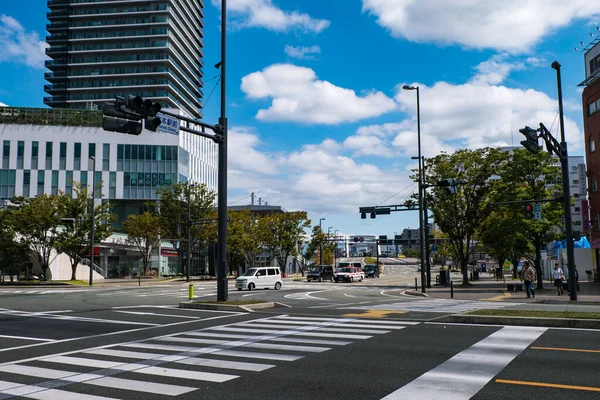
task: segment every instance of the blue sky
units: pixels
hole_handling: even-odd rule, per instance
[[[571,155],[583,155],[581,91],[576,85],[584,79],[583,53],[574,50],[580,41],[590,42],[590,33],[598,34],[600,3],[580,0],[472,1],[426,0],[229,0],[228,61],[228,115],[231,127],[229,165],[229,203],[245,204],[251,191],[271,204],[290,210],[306,210],[314,222],[325,216],[324,227],[350,234],[392,234],[417,225],[417,213],[399,213],[361,221],[357,207],[381,204],[400,204],[417,188],[408,177],[415,164],[409,158],[416,155],[415,93],[399,90],[404,83],[421,86],[422,148],[426,157],[461,148],[518,144],[521,139],[518,128],[542,122],[551,127],[557,112],[555,72],[549,65],[556,59],[562,64],[567,136]],[[27,0],[27,8],[16,2],[3,1],[0,16],[0,102],[14,106],[43,107],[44,42],[47,7],[45,0]],[[205,81],[219,73],[212,66],[220,59],[219,0],[205,0]],[[219,91],[217,87],[204,110],[205,121],[212,123],[218,118]],[[203,88],[207,97],[216,80],[211,81]]]

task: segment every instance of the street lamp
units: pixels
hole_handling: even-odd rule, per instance
[[[88,157],[92,162],[92,194],[91,217],[91,225],[90,242],[91,252],[90,263],[89,282],[89,286],[93,286],[93,280],[94,258],[94,244],[95,222],[95,202],[96,170],[96,160],[94,156]]]
[[[416,90],[417,122],[418,156],[418,190],[419,212],[419,235],[421,277],[421,281],[422,293],[426,292],[425,286],[426,286],[424,258],[424,242],[423,237],[424,233],[423,218],[423,190],[422,183],[423,179],[422,168],[421,142],[420,125],[420,95],[418,86],[403,85],[403,90]],[[413,156],[412,159],[416,159]]]
[[[319,265],[322,265],[323,263],[323,258],[322,254],[323,252],[323,248],[322,241],[321,241],[319,257],[320,260]],[[319,221],[319,225],[321,233],[322,235],[322,221],[327,219],[325,218],[320,218]]]
[[[190,201],[191,194],[191,190],[197,185],[193,184],[188,184],[187,199],[188,207],[187,218],[187,258],[186,262],[187,264],[186,281],[190,283],[191,251],[191,228],[192,224],[191,211],[191,199]]]

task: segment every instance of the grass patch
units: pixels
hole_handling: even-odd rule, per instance
[[[377,259],[373,257],[366,257],[364,258],[365,264],[375,264],[377,263]]]
[[[88,281],[78,280],[60,280],[58,281],[54,281],[57,282],[70,284],[77,285],[89,285],[89,283]]]
[[[208,304],[214,304],[235,305],[242,305],[240,306],[252,304],[266,303],[265,301],[259,300],[232,300],[230,301],[196,301],[193,303]]]
[[[533,317],[544,318],[555,318],[578,319],[600,319],[600,312],[581,312],[559,311],[547,311],[525,310],[482,309],[469,312],[467,315],[497,316]]]

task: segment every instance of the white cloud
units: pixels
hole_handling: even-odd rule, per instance
[[[45,50],[48,46],[45,41],[39,39],[39,35],[35,32],[27,32],[19,22],[15,18],[2,14],[0,17],[0,62],[12,62],[22,64],[36,68],[44,68],[44,61],[49,58],[45,54]]]
[[[300,59],[312,59],[316,58],[312,55],[321,53],[321,48],[317,45],[308,47],[300,46],[294,46],[286,45],[284,50],[286,54],[290,57]]]
[[[363,0],[363,12],[367,12],[377,17],[377,23],[390,31],[392,36],[418,42],[431,42],[445,44],[457,44],[471,48],[489,48],[511,52],[527,51],[549,33],[567,25],[576,19],[595,19],[600,13],[600,2],[585,0],[526,0],[478,1],[458,0],[454,1],[442,0]]]
[[[260,144],[259,138],[250,128],[242,127],[237,127],[228,131],[228,155],[229,167],[234,170],[240,169],[241,170],[258,172],[268,174],[272,174],[276,172],[277,168],[276,163],[271,160],[256,149]]]
[[[0,102],[0,107],[8,107],[8,105],[4,103]]]
[[[378,116],[395,109],[396,105],[393,99],[378,91],[371,91],[359,97],[354,90],[338,87],[327,81],[318,80],[314,71],[310,68],[300,67],[290,64],[275,64],[260,71],[249,74],[242,79],[241,89],[252,99],[272,98],[271,106],[267,109],[260,109],[255,118],[265,121],[288,121],[304,123],[336,124],[356,121],[367,118]]]
[[[229,171],[229,189],[246,193],[257,192],[272,204],[277,203],[289,210],[301,209],[310,212],[329,213],[358,213],[358,207],[368,204],[375,204],[401,191],[400,196],[405,199],[414,188],[404,170],[390,169],[383,170],[371,164],[357,162],[351,158],[338,153],[341,149],[339,143],[329,139],[319,144],[304,145],[297,151],[275,154],[260,151],[256,146],[257,142],[249,142],[251,151],[260,154],[263,159],[269,159],[277,168],[277,175],[265,174],[252,169],[236,168]]]
[[[280,32],[284,32],[292,30],[296,30],[307,32],[319,33],[330,25],[330,21],[322,19],[316,19],[305,13],[301,13],[297,11],[284,11],[273,4],[272,0],[229,0],[227,3],[227,10],[233,18],[233,26],[237,28],[258,27]],[[212,0],[212,4],[218,8],[221,4],[221,0]]]

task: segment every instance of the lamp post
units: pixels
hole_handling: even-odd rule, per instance
[[[191,228],[192,224],[191,211],[191,190],[197,185],[193,184],[188,184],[187,201],[188,205],[187,216],[187,257],[186,264],[187,262],[186,282],[190,282],[191,258]]]
[[[423,204],[423,191],[422,182],[423,178],[422,169],[421,141],[420,126],[420,94],[418,86],[403,85],[403,90],[416,90],[417,123],[418,157],[418,183],[419,219],[420,258],[421,278],[422,293],[426,292],[425,288],[426,284],[425,270],[424,257],[425,256],[424,245]]]
[[[335,230],[334,233],[335,244],[334,251],[334,262],[333,266],[334,270],[335,270],[337,262],[338,241],[337,234],[339,231],[340,230]]]
[[[96,160],[94,156],[89,157],[89,159],[92,160],[92,188],[91,221],[90,242],[91,252],[90,263],[89,282],[89,286],[93,286],[93,280],[94,258],[94,244],[95,222],[95,202],[96,170]]]
[[[323,254],[323,249],[322,240],[321,242],[319,256],[319,265],[322,265],[323,263],[323,259],[322,252]],[[322,235],[322,221],[326,219],[327,218],[320,218],[319,221],[319,225],[321,233]]]
[[[571,207],[568,162],[568,155],[567,144],[565,136],[564,127],[563,101],[562,96],[561,73],[560,71],[561,65],[558,61],[554,61],[550,66],[556,70],[557,78],[557,82],[559,113],[561,136],[561,141],[560,145],[564,158],[561,165],[562,169],[563,195],[563,202],[565,227],[568,273],[569,276],[568,281],[570,300],[577,300],[577,289],[575,272],[576,268],[575,263],[573,236],[572,232],[573,228],[572,224]]]

